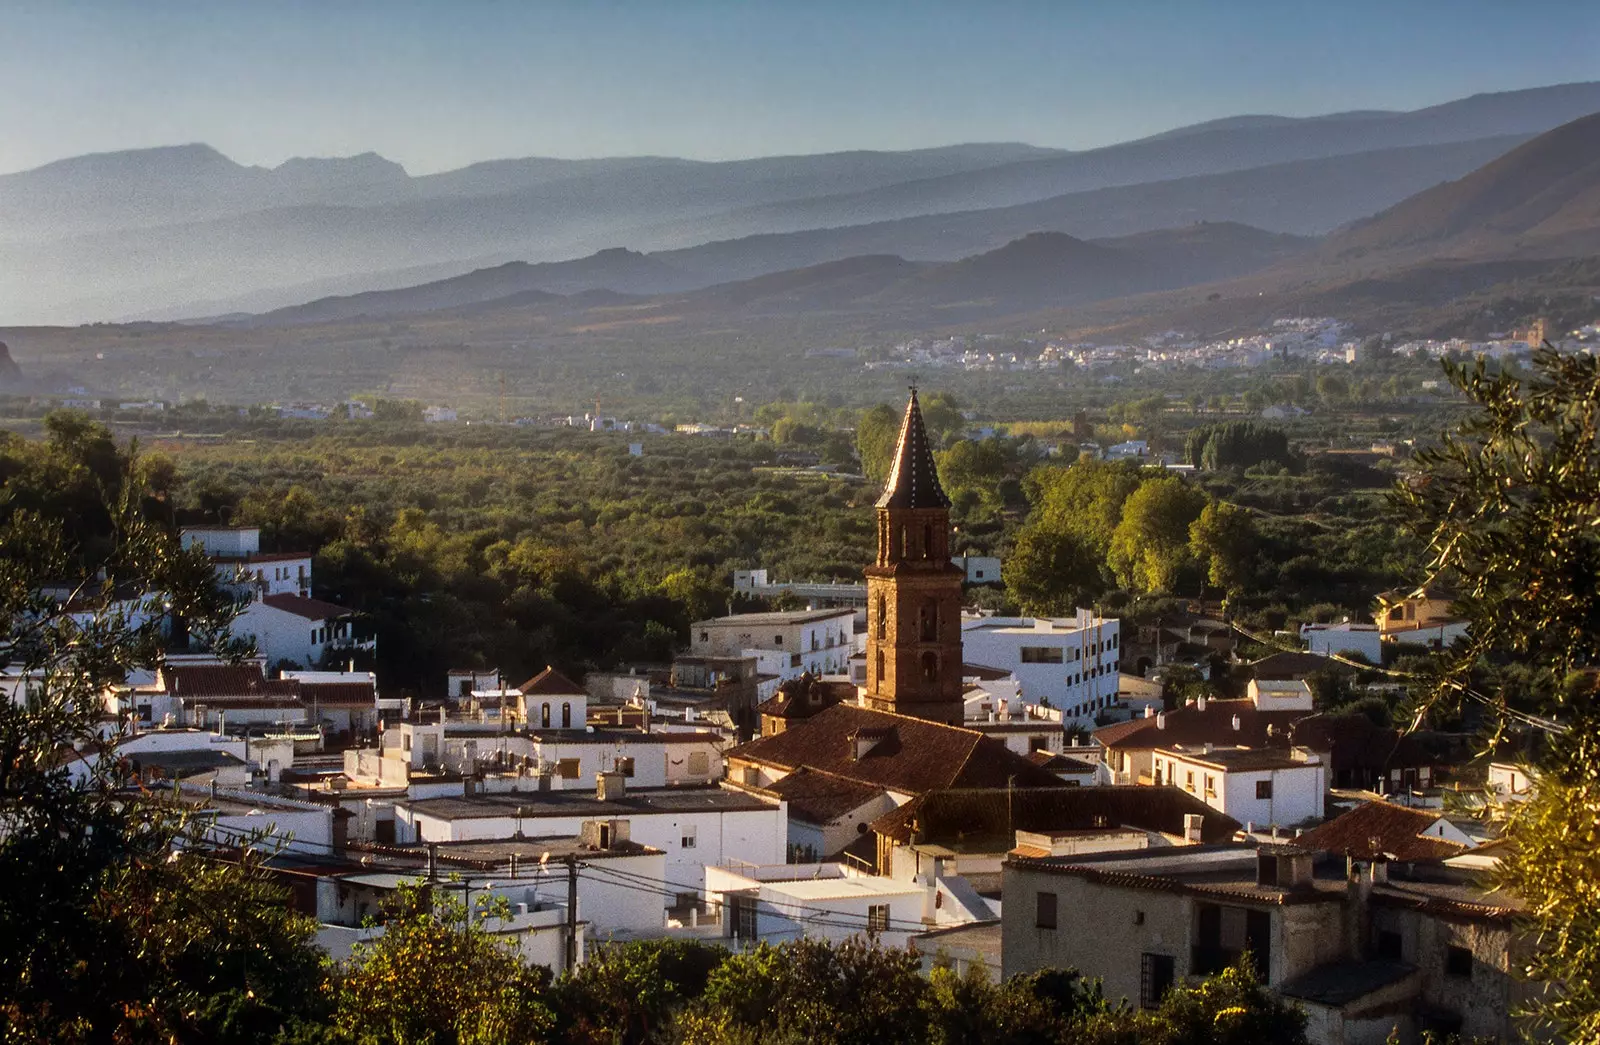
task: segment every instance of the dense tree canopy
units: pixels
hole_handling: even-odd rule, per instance
[[[1588,355],[1560,356],[1547,350],[1536,355],[1532,374],[1491,373],[1484,364],[1451,367],[1452,379],[1479,409],[1436,447],[1418,456],[1423,473],[1402,488],[1400,501],[1414,530],[1429,543],[1431,574],[1459,586],[1455,609],[1471,621],[1470,640],[1451,653],[1432,696],[1439,701],[1485,704],[1498,726],[1545,756],[1537,796],[1516,810],[1509,825],[1513,846],[1505,861],[1505,882],[1525,899],[1538,932],[1530,972],[1551,985],[1534,1010],[1546,1028],[1573,1041],[1600,1039],[1600,705],[1593,672],[1600,663],[1600,361]],[[1533,686],[1482,688],[1480,668],[1505,659],[1527,666]]]

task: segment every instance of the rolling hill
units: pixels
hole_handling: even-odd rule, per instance
[[[1600,253],[1600,116],[1599,112],[1549,131],[1464,177],[1415,195],[1332,236],[1320,254],[1335,259],[1365,257],[1374,253],[1408,255],[1423,252],[1473,258],[1534,256],[1561,257]]]
[[[1573,84],[1470,98],[1409,113],[1359,112],[1308,118],[1241,115],[1117,145],[1071,153],[1016,144],[971,144],[903,152],[862,152],[710,162],[663,157],[503,160],[418,178],[379,156],[293,160],[272,169],[240,165],[203,145],[80,157],[0,178],[0,269],[25,275],[0,284],[0,315],[11,321],[86,321],[128,316],[167,317],[271,308],[335,294],[394,287],[513,261],[556,262],[615,247],[654,253],[759,235],[793,233],[811,240],[720,248],[727,265],[663,257],[711,283],[871,253],[943,261],[994,248],[1031,231],[1061,231],[1082,238],[1133,233],[1205,220],[1242,222],[1284,232],[1315,233],[1385,207],[1416,190],[1462,174],[1518,140],[1600,108],[1600,84]]]

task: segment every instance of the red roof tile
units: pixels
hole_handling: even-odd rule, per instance
[[[1005,836],[1007,850],[1015,830],[1057,832],[1127,827],[1180,836],[1184,833],[1186,814],[1200,815],[1203,843],[1229,842],[1241,826],[1239,822],[1213,809],[1195,797],[1175,787],[1122,785],[1022,791],[995,789],[937,791],[922,795],[873,821],[872,830],[901,842],[909,841],[914,820],[924,841],[947,842],[998,834]]]
[[[1098,729],[1093,734],[1096,741],[1106,748],[1151,749],[1179,744],[1198,746],[1206,743],[1260,747],[1270,743],[1288,746],[1291,726],[1297,721],[1309,717],[1313,712],[1288,710],[1259,711],[1249,699],[1233,700],[1209,700],[1203,712],[1195,704],[1165,713],[1165,728],[1160,728],[1158,717],[1138,718]],[[1241,727],[1234,731],[1232,721],[1236,715]],[[1267,733],[1269,725],[1274,732],[1270,742]]]
[[[544,670],[517,688],[524,696],[537,695],[562,696],[586,696],[586,691],[549,665]]]
[[[355,682],[323,683],[307,682],[302,680],[299,684],[301,697],[308,702],[315,701],[320,707],[374,707],[378,693],[372,684]]]
[[[727,752],[727,757],[769,764],[791,770],[804,766],[855,781],[911,794],[952,787],[1003,787],[1012,779],[1018,787],[1061,787],[1064,783],[997,741],[972,730],[839,703],[777,734],[759,738]],[[858,760],[854,735],[878,735],[875,743]]]
[[[1466,852],[1467,846],[1446,839],[1422,836],[1421,832],[1439,820],[1441,814],[1437,811],[1411,809],[1384,801],[1371,801],[1296,838],[1294,844],[1302,848],[1369,859],[1385,853],[1392,859],[1404,862],[1422,862],[1442,860]]]
[[[324,601],[293,594],[275,594],[263,596],[260,601],[265,605],[312,621],[323,621],[352,615],[353,611]]]
[[[788,801],[790,816],[812,824],[826,824],[884,795],[884,788],[854,781],[825,772],[802,768],[787,775],[763,791]]]

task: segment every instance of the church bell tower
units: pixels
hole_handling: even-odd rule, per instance
[[[964,572],[949,560],[949,499],[941,487],[914,388],[906,409],[886,487],[876,503],[878,539],[876,561],[865,570],[868,603],[867,680],[864,707],[955,725],[963,722],[960,612]]]

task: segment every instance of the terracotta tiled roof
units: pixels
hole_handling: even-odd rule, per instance
[[[316,683],[303,681],[299,683],[301,697],[308,702],[315,701],[320,707],[374,707],[377,696],[375,687],[368,683],[345,682],[335,683]]]
[[[1296,838],[1294,843],[1302,848],[1368,859],[1387,853],[1391,859],[1406,862],[1424,862],[1441,860],[1461,854],[1467,847],[1453,841],[1435,837],[1425,837],[1420,834],[1441,817],[1437,811],[1415,810],[1383,801],[1373,801],[1358,807]]]
[[[1389,769],[1444,765],[1456,760],[1450,754],[1451,740],[1443,735],[1430,733],[1402,733],[1396,729],[1378,726],[1364,715],[1318,715],[1302,719],[1294,724],[1291,733],[1295,744],[1330,753],[1331,769],[1382,772]]]
[[[276,594],[263,596],[260,601],[265,605],[309,620],[320,621],[338,618],[352,615],[353,611],[324,601],[293,594]]]
[[[162,670],[163,681],[172,695],[181,698],[209,699],[231,697],[243,698],[270,695],[298,695],[298,685],[291,681],[267,680],[260,668],[253,665],[203,664],[194,665],[168,666]]]
[[[940,485],[936,464],[925,429],[917,396],[913,389],[908,402],[900,431],[893,462],[883,493],[876,502],[877,508],[949,508],[952,504]]]
[[[789,719],[803,719],[829,707],[854,698],[857,690],[853,683],[824,681],[807,675],[781,683],[777,694],[757,706],[757,714]]]
[[[1033,751],[1028,757],[1034,764],[1053,772],[1071,771],[1076,772],[1086,772],[1093,771],[1095,767],[1092,763],[1076,758],[1045,750]]]
[[[1258,680],[1293,680],[1302,679],[1311,674],[1323,671],[1355,673],[1356,668],[1326,656],[1304,652],[1280,651],[1254,662],[1250,666],[1251,676]]]
[[[587,695],[585,690],[552,667],[548,666],[544,670],[517,688],[523,695],[576,696]]]
[[[872,801],[885,793],[883,788],[854,781],[825,772],[803,768],[787,775],[763,791],[788,801],[790,816],[814,824],[825,824]]]
[[[1165,729],[1160,728],[1157,716],[1135,719],[1096,730],[1092,736],[1104,747],[1151,749],[1176,745],[1199,746],[1205,743],[1259,747],[1269,744],[1268,726],[1274,728],[1271,743],[1288,746],[1292,723],[1310,716],[1311,712],[1286,710],[1259,711],[1250,700],[1209,700],[1203,712],[1196,704],[1165,713]],[[1240,719],[1240,728],[1236,731],[1231,727],[1234,716]]]
[[[764,763],[791,770],[804,766],[855,781],[910,794],[952,787],[1003,787],[1013,778],[1017,787],[1061,787],[1062,781],[1006,748],[1004,744],[972,730],[840,703],[771,736],[762,737],[730,750],[726,757]],[[859,760],[854,735],[884,732]]]
[[[1241,826],[1239,822],[1214,810],[1195,797],[1173,787],[1123,785],[1009,792],[1005,789],[937,791],[918,797],[872,822],[872,829],[897,841],[908,842],[914,820],[925,841],[938,842],[1000,834],[1009,839],[1015,830],[1053,832],[1128,827],[1182,836],[1185,814],[1200,814],[1203,843],[1229,842]]]

